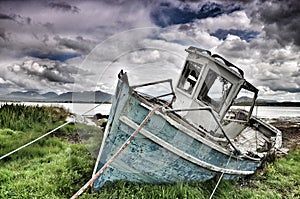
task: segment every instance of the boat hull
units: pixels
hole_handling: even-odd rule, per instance
[[[146,183],[169,183],[193,181],[203,181],[208,180],[222,174],[225,179],[230,179],[252,174],[261,164],[262,160],[245,158],[235,155],[230,148],[226,149],[210,141],[200,134],[189,129],[177,122],[161,111],[156,111],[155,113],[138,134],[131,142],[110,165],[94,183],[94,189],[98,190],[108,181],[112,182],[118,180]],[[95,169],[94,174],[102,168],[108,160],[112,158],[126,141],[136,130],[147,116],[155,104],[146,103],[137,96],[129,86],[125,78],[119,80],[116,93],[114,97],[112,106],[108,122]]]

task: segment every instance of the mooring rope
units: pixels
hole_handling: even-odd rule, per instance
[[[2,160],[2,159],[11,155],[24,148],[32,144],[45,137],[56,131],[61,128],[70,123],[74,121],[72,120],[69,121],[59,126],[45,134],[26,144],[6,154],[2,156],[1,156],[0,160]]]
[[[161,108],[161,106],[155,106],[149,113],[140,125],[131,135],[119,149],[105,164],[89,181],[72,196],[71,199],[76,199],[80,195],[97,179],[110,165],[124,150],[132,141],[138,134],[143,127],[148,123],[150,119],[159,108]]]
[[[63,127],[75,121],[75,118],[73,119],[69,121],[68,121],[52,130],[41,136],[35,139],[30,142],[25,144],[18,148],[2,156],[1,156],[0,160],[1,160],[11,155],[28,146],[34,143],[47,136]],[[82,116],[88,113],[93,110],[99,106],[103,104],[104,103],[101,103],[96,106],[81,114],[79,115]]]
[[[101,103],[96,106],[92,108],[81,114],[80,115],[80,116],[84,116],[91,111],[95,109],[99,106],[103,104],[104,103]]]
[[[225,171],[223,171],[214,189],[209,198],[210,199],[212,199],[213,195],[214,195],[216,190],[220,183],[224,175]],[[232,153],[229,158],[225,167],[226,169],[228,165],[232,156]]]

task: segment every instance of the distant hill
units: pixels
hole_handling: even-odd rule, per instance
[[[234,104],[249,104],[249,103],[251,104],[253,100],[252,98],[246,96],[242,96],[242,97],[235,99]],[[258,99],[257,98],[256,103],[277,103],[277,101],[276,100],[262,99]]]
[[[49,93],[42,94],[42,96],[48,99],[52,99],[58,97],[58,94],[54,92],[47,92]]]
[[[41,96],[38,92],[34,91],[29,91],[25,92],[13,92],[8,95],[11,97],[15,97],[30,98],[40,98]]]
[[[46,100],[46,97],[42,96],[42,95],[35,91],[20,92],[18,91],[16,92],[12,92],[7,95],[0,96],[0,100],[5,101],[29,101],[27,100],[34,101],[41,101]]]
[[[257,101],[255,102],[260,103],[280,103],[278,101],[269,99],[257,99]]]
[[[110,102],[111,100],[111,94],[110,94],[100,91],[92,92],[94,91],[85,91],[83,92],[69,92],[61,94],[54,98],[53,99],[54,101],[58,101],[75,102]]]
[[[234,104],[243,103],[251,103],[252,102],[252,98],[244,96],[241,97],[236,99],[235,98]]]
[[[73,92],[69,92],[60,94],[60,95],[54,92],[50,92],[42,94],[39,93],[35,91],[28,91],[26,92],[12,92],[7,95],[0,96],[0,101],[21,101],[42,102],[78,102],[93,103],[106,102],[110,102],[111,100],[111,94],[106,93],[101,91],[95,91]]]

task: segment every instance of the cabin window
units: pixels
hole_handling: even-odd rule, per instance
[[[199,77],[200,72],[202,68],[202,66],[203,65],[194,63],[195,62],[188,61],[185,66],[184,70],[181,77],[179,81],[178,88],[188,93],[189,94],[191,94],[194,89],[194,88]]]
[[[227,80],[223,77],[222,77],[212,70],[210,69],[206,77],[199,94],[198,99],[209,105],[210,105],[218,112],[219,112],[232,86],[232,83]]]

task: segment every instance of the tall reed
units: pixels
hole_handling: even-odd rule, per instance
[[[58,121],[62,121],[66,118],[68,113],[62,108],[55,107],[37,106],[39,105],[33,106],[26,106],[23,104],[3,104],[0,109],[0,128],[7,128],[20,131],[25,131],[29,129],[36,128],[36,126],[42,127],[48,126]]]

